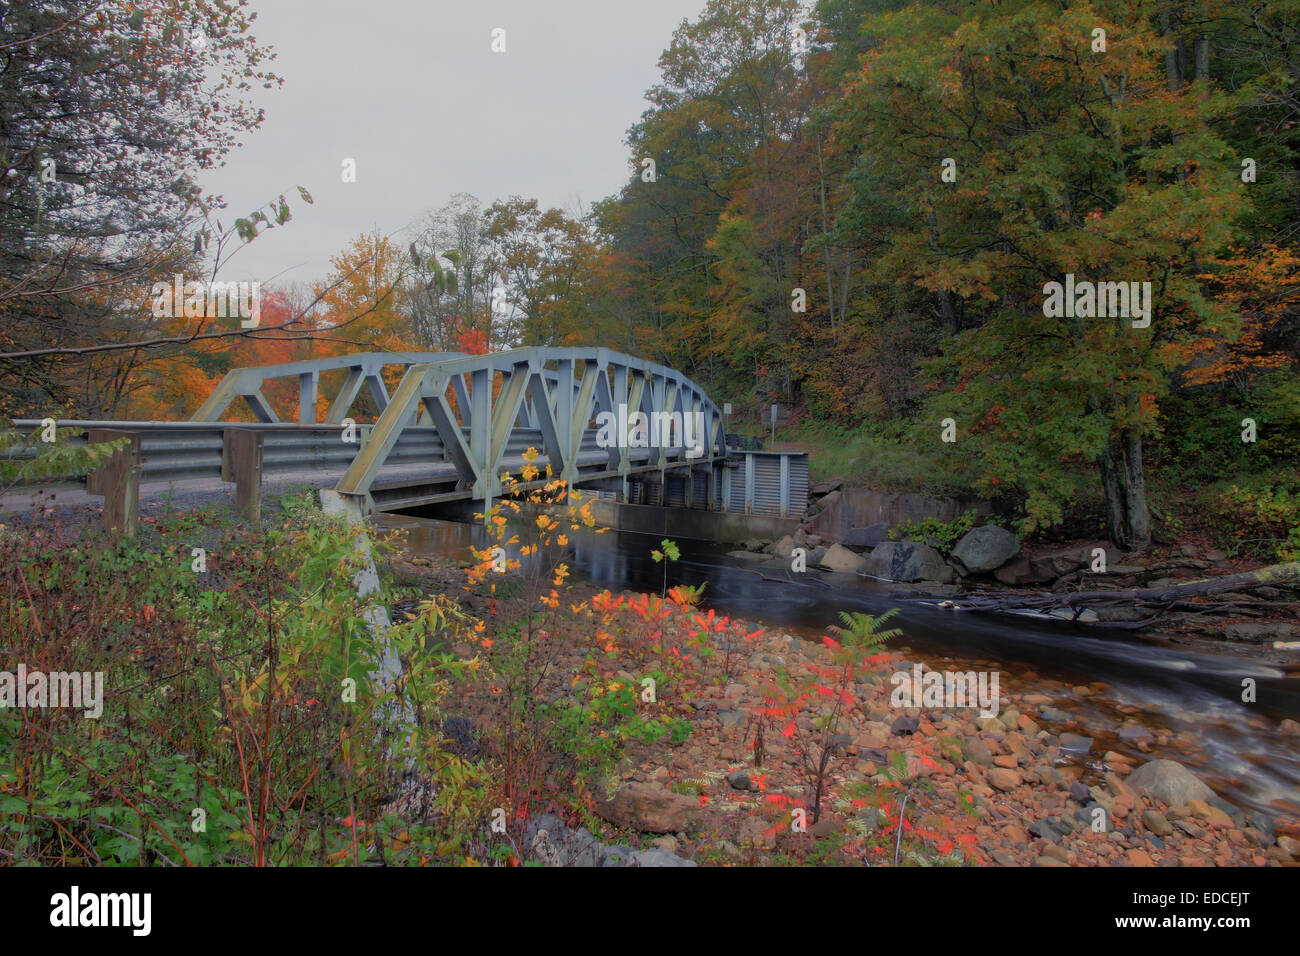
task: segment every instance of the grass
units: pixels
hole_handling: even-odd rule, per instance
[[[815,481],[841,477],[849,484],[891,493],[911,493],[938,496],[974,494],[971,484],[958,473],[952,455],[927,455],[897,438],[874,433],[865,429],[856,429],[824,423],[802,423],[788,426],[778,434],[778,439],[807,446],[810,453],[811,478]]]

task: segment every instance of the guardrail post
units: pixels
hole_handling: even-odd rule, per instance
[[[223,430],[223,480],[236,482],[235,510],[252,522],[260,521],[263,445],[264,433],[247,429],[227,428]]]
[[[141,434],[106,428],[93,428],[88,430],[87,441],[91,444],[106,442],[125,437],[130,439],[130,445],[116,452],[103,466],[87,475],[86,486],[88,494],[103,495],[105,499],[103,513],[105,529],[115,538],[134,537],[138,526],[139,486],[141,462]]]

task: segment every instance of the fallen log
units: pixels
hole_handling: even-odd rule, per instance
[[[1160,607],[1155,616],[1138,622],[1129,622],[1127,626],[1146,626],[1175,604],[1191,598],[1270,585],[1300,582],[1300,561],[1272,565],[1252,571],[1235,573],[1154,588],[1104,589],[1060,593],[1018,592],[1012,594],[992,592],[978,592],[954,599],[949,606],[959,610],[992,612],[1003,611],[1047,611],[1071,607],[1077,612],[1091,608],[1131,605],[1135,607]]]

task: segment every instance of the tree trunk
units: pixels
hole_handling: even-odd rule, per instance
[[[1136,551],[1146,550],[1151,544],[1150,516],[1145,495],[1141,435],[1127,428],[1098,461],[1105,495],[1107,518],[1107,534],[1111,541],[1122,549]]]
[[[1159,23],[1164,37],[1170,40],[1171,44],[1165,55],[1167,88],[1172,92],[1179,90],[1186,82],[1185,58],[1185,48],[1182,40],[1177,34],[1179,22],[1166,11],[1159,13]]]

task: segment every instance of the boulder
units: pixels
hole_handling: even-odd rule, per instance
[[[907,583],[918,581],[933,581],[943,583],[951,580],[952,572],[937,551],[926,545],[909,541],[884,542],[874,548],[862,569],[865,574],[886,580]]]
[[[779,558],[788,559],[796,545],[792,535],[785,535],[764,549],[767,552]]]
[[[1089,565],[1089,552],[1083,549],[1076,548],[1040,555],[1031,559],[1023,556],[1016,557],[996,569],[994,573],[995,578],[1006,585],[1018,586],[1049,583],[1067,574]]]
[[[1214,792],[1185,767],[1176,761],[1167,759],[1156,759],[1145,764],[1126,777],[1125,783],[1139,793],[1147,795],[1171,807],[1185,807],[1190,800],[1209,800],[1215,796]]]
[[[837,478],[833,478],[815,483],[810,490],[810,495],[815,496],[820,496],[827,495],[838,490],[843,487],[843,479]]]
[[[629,856],[629,865],[637,867],[696,867],[697,865],[694,861],[681,858],[663,848],[656,847],[646,850],[633,850]]]
[[[1019,552],[1019,542],[1015,535],[1008,531],[995,525],[985,525],[974,529],[962,537],[952,551],[952,560],[968,573],[974,574],[992,571],[1004,564]]]
[[[1045,583],[1050,579],[1044,579],[1039,577],[1031,566],[1030,561],[1024,557],[1017,557],[994,570],[994,576],[1000,583],[1010,586],[1021,586]]]
[[[699,809],[696,801],[651,783],[630,783],[618,791],[610,801],[596,804],[595,811],[600,817],[619,827],[643,832],[664,833],[675,833],[685,830]]]
[[[549,814],[544,814],[530,819],[525,827],[524,842],[533,859],[549,867],[590,867],[598,865],[602,847],[592,834],[584,828],[575,830],[568,827],[559,818]]]
[[[863,568],[867,563],[867,559],[838,544],[832,544],[818,562],[823,567],[833,571],[854,573]]]

